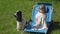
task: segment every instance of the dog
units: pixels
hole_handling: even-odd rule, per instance
[[[14,15],[15,19],[16,17],[17,23],[17,28],[16,26],[17,31],[22,30],[20,29],[24,29],[25,21],[23,17],[22,16],[22,11],[19,10],[18,9]]]

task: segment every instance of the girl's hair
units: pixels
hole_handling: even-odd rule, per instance
[[[44,11],[44,13],[46,13],[46,9],[44,4],[41,4],[39,8],[39,9]]]

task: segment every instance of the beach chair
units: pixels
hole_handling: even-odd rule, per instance
[[[28,24],[24,31],[29,32],[36,32],[43,33],[47,34],[50,24],[51,26],[52,19],[52,15],[53,11],[52,8],[52,4],[50,3],[37,3],[36,7],[35,8],[34,10],[33,8],[32,15],[32,21],[29,22],[29,26]],[[39,6],[42,4],[44,4],[46,8],[46,13],[47,15],[46,20],[48,29],[38,30],[31,30],[33,25],[36,23],[36,15],[39,9]]]

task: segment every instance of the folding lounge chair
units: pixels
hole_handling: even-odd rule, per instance
[[[51,23],[52,19],[52,12],[53,12],[52,8],[52,4],[50,3],[37,3],[36,7],[35,8],[34,10],[33,8],[32,14],[32,18],[33,20],[29,22],[29,24],[25,29],[24,31],[29,32],[38,32],[47,34],[47,32]],[[46,12],[47,15],[46,20],[48,29],[38,30],[31,30],[33,25],[36,23],[36,15],[39,9],[39,6],[42,4],[44,4],[46,8],[47,11]]]

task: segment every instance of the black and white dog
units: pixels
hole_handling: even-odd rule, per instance
[[[19,30],[24,28],[25,21],[22,16],[22,11],[18,11],[20,10],[16,11],[16,13],[14,15],[17,20],[17,31],[19,31]]]

